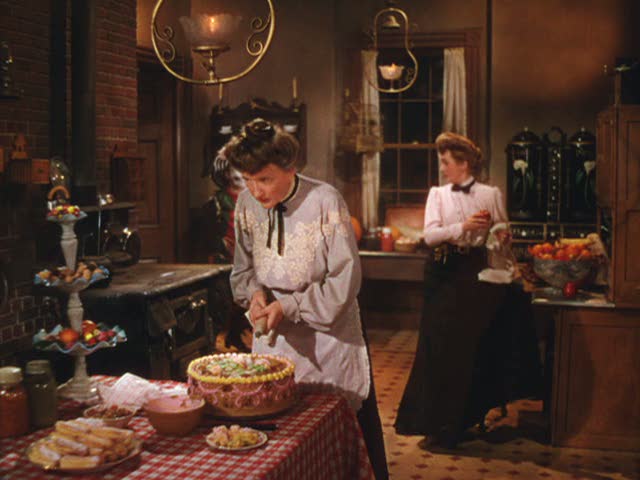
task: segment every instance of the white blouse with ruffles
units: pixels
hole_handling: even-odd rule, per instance
[[[252,352],[264,354],[282,354],[292,359],[296,364],[295,377],[297,382],[315,384],[344,394],[354,409],[358,410],[370,390],[369,362],[361,326],[357,297],[361,281],[361,270],[358,251],[346,204],[337,190],[328,184],[298,174],[299,180],[298,189],[285,204],[284,221],[284,247],[282,255],[278,255],[278,242],[273,240],[268,248],[269,216],[270,210],[263,208],[246,189],[239,195],[235,212],[236,246],[231,281],[235,302],[247,309],[253,294],[260,288],[281,302],[284,313],[284,320],[279,324],[273,345],[254,339]],[[277,238],[277,231],[272,235]]]
[[[428,246],[435,246],[446,242],[461,246],[479,247],[484,245],[488,234],[488,229],[463,232],[463,224],[467,218],[481,210],[488,210],[491,215],[492,224],[509,221],[505,209],[502,194],[498,187],[490,186],[476,181],[471,187],[469,193],[452,190],[452,183],[439,187],[432,187],[428,196],[425,209],[424,238]],[[469,179],[466,184],[470,183],[474,179]]]

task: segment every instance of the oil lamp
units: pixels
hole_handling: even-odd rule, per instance
[[[151,23],[152,39],[153,48],[161,63],[167,71],[180,80],[194,84],[214,85],[228,83],[243,77],[253,70],[262,59],[270,45],[275,29],[275,14],[272,0],[266,0],[269,10],[266,18],[255,16],[250,22],[250,32],[245,44],[245,52],[254,59],[240,72],[226,76],[218,76],[217,71],[217,62],[219,55],[232,50],[231,39],[241,25],[242,17],[231,13],[221,11],[202,13],[193,13],[189,16],[180,16],[179,21],[183,29],[185,38],[192,52],[201,58],[201,65],[207,73],[207,78],[199,78],[183,75],[176,71],[173,64],[176,57],[176,48],[174,42],[175,32],[173,26],[167,25],[159,30],[156,19],[165,0],[158,0],[153,10]]]

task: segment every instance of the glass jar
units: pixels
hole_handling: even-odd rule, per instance
[[[364,250],[373,251],[380,250],[380,231],[379,227],[375,227],[368,229],[366,233],[363,238],[363,244]]]
[[[12,437],[22,435],[28,432],[29,428],[28,404],[27,393],[22,383],[23,378],[21,369],[17,367],[2,367],[0,370],[0,438]]]
[[[27,363],[25,369],[25,384],[28,396],[29,414],[31,425],[36,428],[40,428],[52,426],[57,421],[57,385],[53,375],[49,360],[34,360]]]
[[[380,239],[381,249],[384,252],[392,252],[394,248],[394,242],[392,234],[392,229],[389,227],[383,227]]]

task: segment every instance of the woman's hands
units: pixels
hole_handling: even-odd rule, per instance
[[[263,290],[259,290],[253,294],[250,304],[249,310],[252,324],[255,326],[258,321],[266,321],[266,331],[269,331],[277,327],[284,317],[282,306],[279,301],[275,301],[268,304],[267,296]]]
[[[257,290],[252,296],[249,309],[251,324],[255,325],[256,321],[262,316],[261,312],[267,305],[267,298],[266,293],[262,290]]]
[[[475,213],[464,221],[463,226],[463,231],[471,231],[484,229],[488,229],[492,226],[492,221],[490,212],[486,210],[482,210]]]

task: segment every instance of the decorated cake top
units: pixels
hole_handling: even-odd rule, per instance
[[[292,374],[295,368],[291,361],[283,357],[268,355],[246,354],[228,353],[202,357],[192,361],[188,368],[188,374],[198,380],[210,383],[246,383],[261,382],[280,379]]]

